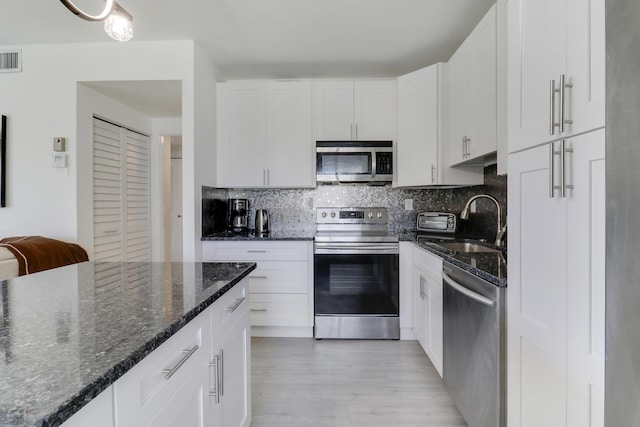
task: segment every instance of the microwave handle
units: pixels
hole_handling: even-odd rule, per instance
[[[376,159],[377,154],[376,151],[372,151],[371,156],[371,175],[372,179],[375,179],[376,173],[376,166],[377,162]]]

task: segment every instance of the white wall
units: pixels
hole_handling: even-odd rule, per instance
[[[211,179],[215,157],[196,159],[196,155],[209,157],[215,150],[215,82],[219,72],[193,41],[163,41],[153,42],[105,43],[21,46],[23,55],[23,73],[0,73],[0,112],[8,116],[7,208],[0,209],[0,236],[36,234],[73,241],[86,238],[87,210],[86,185],[91,178],[88,172],[86,144],[76,132],[85,128],[83,121],[94,112],[80,111],[77,107],[78,82],[132,80],[180,80],[183,88],[182,135],[186,174],[183,187],[185,225],[184,256],[187,261],[200,259],[201,184],[216,185]],[[69,167],[65,169],[51,168],[52,140],[54,136],[66,137]]]

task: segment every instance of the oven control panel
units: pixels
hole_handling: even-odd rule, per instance
[[[387,224],[388,218],[387,208],[381,207],[376,207],[372,208],[316,208],[316,222],[319,224]]]

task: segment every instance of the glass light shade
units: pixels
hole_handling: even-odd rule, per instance
[[[130,40],[133,35],[133,28],[132,17],[116,3],[112,12],[104,21],[104,30],[113,39],[124,42]]]

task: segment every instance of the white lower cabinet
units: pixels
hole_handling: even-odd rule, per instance
[[[88,426],[97,427],[114,427],[113,387],[111,386],[103,391],[69,419],[63,423],[63,427],[84,427]]]
[[[251,420],[250,403],[250,337],[248,286],[246,279],[236,285],[221,298],[191,321],[114,383],[115,423],[118,427],[135,426],[174,426],[178,425],[199,426],[248,426]]]
[[[248,276],[251,296],[251,331],[253,336],[296,336],[311,337],[313,333],[313,252],[312,241],[263,241],[259,242],[245,241],[203,241],[203,257],[205,262],[209,261],[256,262],[258,267]]]
[[[442,377],[443,355],[443,288],[441,275],[442,265],[442,259],[418,247],[414,247],[413,254],[412,270],[414,327],[414,335],[425,351],[438,372]]]
[[[600,130],[510,155],[508,192],[509,207],[508,318],[508,355],[507,360],[508,426],[539,426],[600,427],[604,425],[605,223],[605,147],[604,130]]]

